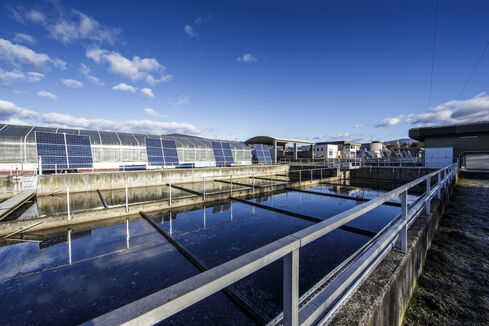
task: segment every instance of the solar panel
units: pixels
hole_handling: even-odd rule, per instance
[[[177,151],[176,142],[173,140],[164,140],[152,138],[146,138],[146,145],[148,160],[148,165],[159,166],[172,166],[179,165],[178,153]]]
[[[93,161],[89,137],[71,134],[67,134],[44,132],[36,131],[36,140],[37,156],[42,157],[42,168],[46,170],[73,168],[93,168]]]
[[[91,149],[90,138],[89,136],[74,135],[70,134],[66,134],[66,145],[67,150],[68,162],[70,168],[93,168],[93,158]]]
[[[41,156],[42,160],[42,169],[49,170],[60,169],[64,169],[68,168],[68,164],[67,159],[65,138],[63,134],[50,133],[46,132],[42,132],[36,131],[36,140],[37,156]]]
[[[164,161],[162,148],[160,139],[146,138],[145,140],[148,160],[148,164],[154,166],[160,166],[164,165]]]
[[[177,143],[173,140],[167,140],[163,139],[161,142],[163,149],[163,154],[165,162],[165,166],[166,165],[174,166],[179,164],[178,154],[176,144]]]
[[[224,158],[227,165],[230,165],[234,163],[234,159],[233,157],[231,148],[230,143],[222,142],[221,142],[224,155]]]
[[[258,144],[253,144],[251,146],[253,150],[253,156],[257,159],[259,163],[264,164],[270,164],[273,162],[272,159],[268,145]]]
[[[214,154],[216,162],[216,166],[223,166],[227,165],[226,162],[225,156],[222,144],[221,142],[213,141],[212,144]]]

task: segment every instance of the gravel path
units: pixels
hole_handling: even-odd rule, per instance
[[[441,219],[431,247],[428,252],[423,271],[404,318],[404,325],[489,325],[489,180],[479,180],[459,179],[455,191],[445,212]]]

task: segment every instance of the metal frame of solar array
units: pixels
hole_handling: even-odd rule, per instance
[[[175,166],[179,165],[178,152],[177,153],[176,142],[173,140],[150,138],[146,138],[145,140],[148,160],[148,164],[154,166]]]
[[[254,148],[255,152],[257,158],[259,163],[266,164],[271,164],[272,160],[268,145],[258,144],[254,144],[252,148]]]
[[[37,156],[42,158],[42,168],[45,170],[63,169],[72,168],[93,168],[93,160],[89,136],[84,136],[69,134],[42,132],[36,131],[35,135],[36,139]]]
[[[233,164],[234,163],[234,159],[233,157],[231,148],[230,143],[217,141],[213,141],[212,144],[214,155],[216,162],[216,166],[229,166]]]

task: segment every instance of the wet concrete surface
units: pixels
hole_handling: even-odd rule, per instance
[[[452,198],[441,219],[425,263],[423,272],[418,281],[418,285],[410,301],[409,306],[405,314],[404,325],[489,325],[489,180],[479,180],[459,179]]]

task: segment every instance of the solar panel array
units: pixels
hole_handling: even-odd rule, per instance
[[[93,168],[93,158],[91,148],[90,140],[89,136],[85,136],[69,134],[66,134],[67,155],[68,159],[69,168]]]
[[[216,162],[216,166],[229,166],[233,164],[234,160],[230,144],[226,142],[214,141],[213,140],[212,145],[214,154]]]
[[[36,132],[36,140],[37,156],[42,157],[42,168],[48,170],[74,168],[93,168],[93,161],[89,136],[84,136],[58,133],[40,132]]]
[[[156,166],[174,166],[179,165],[178,153],[177,150],[176,143],[174,140],[170,140],[151,138],[145,138],[148,161],[149,165]]]
[[[251,146],[254,150],[254,155],[257,159],[259,163],[266,164],[270,164],[272,163],[272,159],[268,145],[259,144],[255,144]]]

